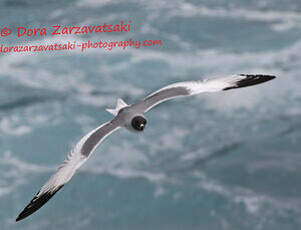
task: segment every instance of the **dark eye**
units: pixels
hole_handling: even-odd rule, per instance
[[[143,129],[144,129],[147,122],[145,118],[141,116],[136,116],[138,117],[134,117],[132,120],[132,126],[135,130],[139,131],[143,131]]]

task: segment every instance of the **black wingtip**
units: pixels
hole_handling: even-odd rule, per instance
[[[22,217],[21,214],[16,218],[16,222],[17,222],[25,218],[26,217]]]
[[[272,80],[276,78],[276,76],[272,75],[254,74],[240,74],[240,76],[245,76],[245,78],[237,82],[235,86],[233,86],[223,89],[226,90],[230,90],[230,89],[246,87],[254,85],[259,84]]]
[[[38,197],[36,195],[31,201],[24,209],[19,215],[16,219],[16,223],[17,222],[27,217],[32,214],[38,210],[53,196],[63,187],[63,185],[59,187],[54,191],[44,193]]]

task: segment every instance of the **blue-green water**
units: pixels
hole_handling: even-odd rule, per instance
[[[90,40],[161,39],[164,46],[149,48],[106,51],[96,49],[83,52],[58,52],[50,54],[13,54],[0,56],[0,230],[69,229],[97,229],[164,230],[168,229],[249,230],[301,230],[301,78],[301,2],[296,0],[281,1],[277,0],[218,0],[186,1],[182,0],[128,1],[98,0],[56,1],[23,0],[19,1],[0,1],[0,19],[2,25],[16,26],[87,25],[110,23],[132,20],[135,28],[130,32],[82,36],[60,37],[66,41],[70,39],[79,41]],[[134,103],[152,91],[173,82],[225,75],[234,73],[265,73],[279,76],[276,80],[260,86],[222,93],[198,96],[164,103],[148,113],[148,126],[141,136],[123,129],[111,135],[66,186],[38,212],[21,222],[15,223],[15,218],[64,159],[72,147],[85,133],[113,117],[104,108],[114,107],[119,96],[129,103]],[[16,39],[11,36],[1,39],[1,44],[14,44],[21,42],[28,44],[46,43],[60,38],[48,36]]]

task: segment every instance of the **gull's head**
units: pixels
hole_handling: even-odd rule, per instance
[[[131,122],[131,124],[134,130],[139,131],[143,131],[147,123],[147,121],[144,117],[140,116],[137,116],[133,118]]]

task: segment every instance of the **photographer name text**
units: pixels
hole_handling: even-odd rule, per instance
[[[14,28],[4,27],[0,28],[0,37],[4,37],[11,36],[15,34],[17,37],[28,36],[26,37],[37,36],[41,36],[54,35],[52,36],[61,35],[78,35],[85,34],[100,33],[123,32],[131,32],[131,21],[126,22],[122,21],[118,24],[110,24],[104,23],[101,25],[79,26],[71,26],[53,25],[52,28],[41,27],[37,28],[21,27]]]

